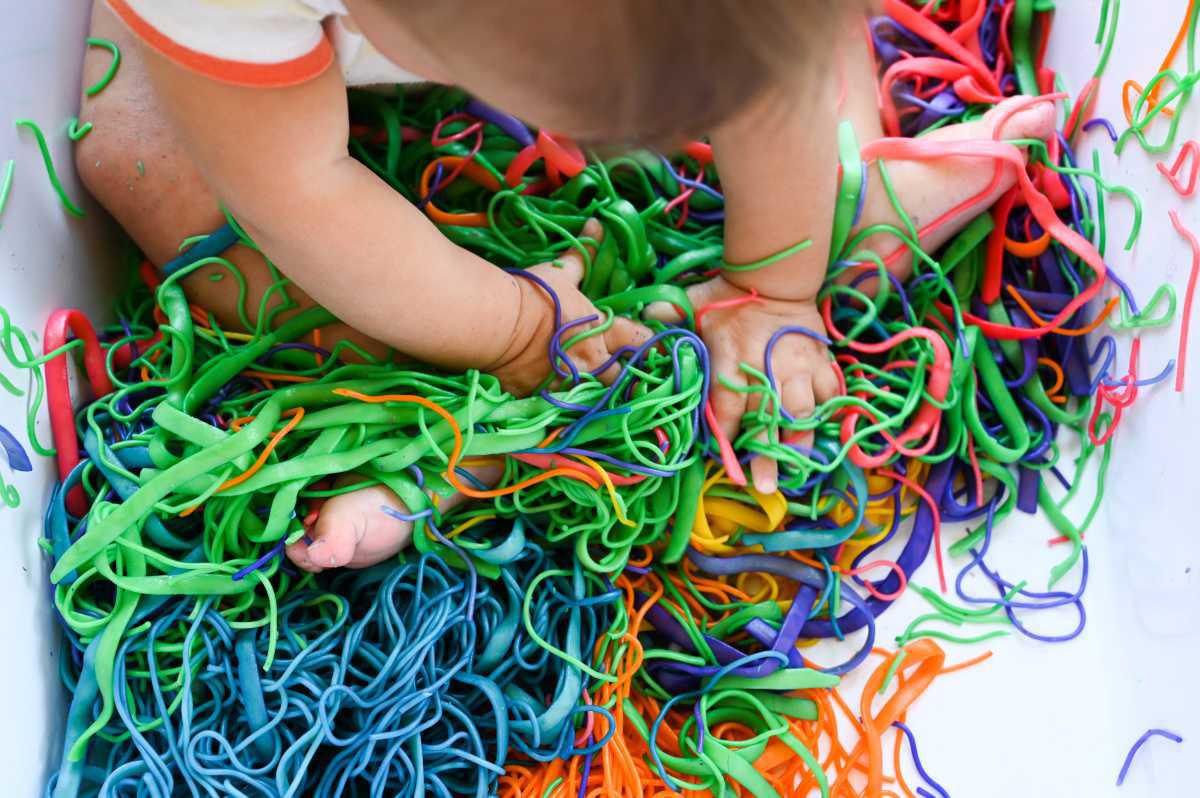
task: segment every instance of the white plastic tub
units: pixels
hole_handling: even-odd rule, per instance
[[[1013,637],[991,645],[997,654],[987,665],[937,681],[910,714],[927,768],[956,795],[977,798],[1023,796],[1191,796],[1200,780],[1200,691],[1195,680],[1200,633],[1200,491],[1193,457],[1200,447],[1200,362],[1195,362],[1185,396],[1160,386],[1123,422],[1110,475],[1107,506],[1089,533],[1091,579],[1086,598],[1089,622],[1083,637],[1065,646],[1048,646]],[[74,306],[103,319],[112,282],[108,279],[118,237],[74,179],[65,125],[75,111],[89,4],[80,0],[0,1],[0,166],[11,157],[18,163],[11,199],[0,220],[0,303],[23,329],[37,333],[55,307]],[[0,616],[0,796],[40,796],[49,770],[57,764],[66,696],[58,683],[54,619],[45,562],[38,546],[42,510],[55,474],[52,462],[40,459],[33,473],[14,474],[0,461],[0,474],[21,493],[19,508],[0,507],[0,590],[5,610]],[[1134,254],[1111,250],[1109,260],[1142,298],[1166,279],[1184,290],[1190,262],[1187,247],[1166,222],[1168,209],[1179,209],[1186,224],[1200,230],[1200,199],[1181,200],[1136,146],[1118,164],[1102,131],[1087,135],[1078,153],[1087,160],[1098,147],[1108,175],[1139,192],[1146,204],[1145,230]],[[1127,1],[1096,114],[1120,119],[1119,85],[1129,76],[1143,82],[1154,74],[1187,6],[1186,0]],[[1092,40],[1101,5],[1095,0],[1062,0],[1050,58],[1074,94],[1090,76],[1097,57]],[[1043,544],[1052,534],[1043,521],[1015,515],[997,534],[996,562],[1005,574],[1039,573],[1058,555]],[[31,117],[45,129],[67,190],[88,210],[84,221],[67,217],[50,188],[32,138],[13,129],[12,118]],[[1141,752],[1122,790],[1113,786],[1122,758],[1133,741],[1152,725],[1173,729],[1186,739],[1181,747],[1157,739]],[[1175,354],[1178,329],[1143,334],[1143,362],[1154,371]],[[24,400],[0,392],[0,422],[24,440]],[[922,608],[915,595],[884,617],[880,630],[885,643]],[[1120,198],[1109,206],[1114,231],[1124,231],[1132,215]],[[1200,107],[1192,107],[1179,140],[1200,137]],[[43,418],[39,439],[49,442],[49,429]]]
[[[12,0],[0,3],[0,167],[12,157],[17,163],[10,201],[0,220],[0,303],[24,331],[39,334],[33,343],[40,353],[40,333],[49,312],[57,307],[74,305],[90,313],[105,314],[109,295],[105,274],[119,239],[105,215],[90,201],[83,203],[88,216],[81,221],[67,216],[49,186],[33,138],[15,128],[12,119],[31,118],[45,131],[70,196],[83,199],[84,192],[75,180],[65,128],[78,106],[79,75],[90,4],[81,0],[57,0],[29,4]],[[45,559],[36,542],[41,534],[41,516],[56,474],[52,461],[34,457],[35,471],[13,475],[5,459],[0,465],[4,480],[20,492],[19,508],[0,507],[0,527],[6,544],[0,558],[0,589],[5,609],[0,620],[0,639],[4,652],[0,673],[4,687],[0,710],[0,794],[22,798],[41,795],[60,746],[67,697],[58,678],[58,633]],[[25,443],[25,399],[4,395],[0,402],[0,422]],[[39,440],[49,443],[49,423],[43,416],[38,427]]]

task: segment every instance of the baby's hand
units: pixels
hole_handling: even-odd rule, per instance
[[[744,414],[756,411],[761,404],[761,394],[734,391],[724,385],[721,378],[738,387],[760,384],[738,366],[743,362],[764,374],[766,347],[778,330],[800,327],[824,336],[824,324],[813,300],[784,300],[756,297],[718,276],[707,282],[693,286],[688,291],[693,307],[698,310],[715,303],[731,303],[726,309],[715,308],[703,316],[700,322],[700,333],[710,353],[712,378],[710,400],[719,427],[731,441],[737,436]],[[817,405],[839,394],[839,383],[824,344],[806,335],[795,333],[780,336],[772,351],[773,378],[784,410],[797,419],[810,417]],[[759,455],[750,462],[754,488],[763,493],[773,493],[777,487],[778,467],[773,459]],[[647,316],[666,321],[678,321],[680,317],[673,307],[664,303],[657,303],[647,309]],[[813,436],[810,432],[796,441],[803,446],[811,446]]]
[[[535,391],[550,373],[549,345],[555,332],[555,307],[552,299],[540,285],[526,278],[517,277],[522,287],[522,305],[517,328],[503,358],[486,370],[498,377],[504,389],[521,397]],[[574,326],[562,333],[559,343],[564,344],[577,335],[597,326],[605,320],[605,313],[597,309],[578,289],[585,272],[584,261],[580,253],[573,251],[552,262],[538,265],[526,270],[549,286],[558,297],[562,324],[594,316],[592,321]],[[584,339],[572,346],[566,353],[580,373],[593,371],[612,360],[612,356],[624,347],[638,347],[651,337],[651,332],[641,325],[626,318],[617,317],[606,331]],[[584,227],[580,236],[601,241],[604,232],[600,224],[592,219]],[[615,363],[596,375],[603,381],[610,382],[620,373],[620,367]],[[557,366],[566,373],[570,368],[560,360]]]

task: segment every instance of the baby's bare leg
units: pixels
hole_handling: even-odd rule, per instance
[[[85,186],[124,229],[153,263],[160,266],[177,255],[181,241],[189,236],[211,233],[225,222],[218,200],[179,141],[155,96],[147,75],[140,43],[113,14],[104,1],[94,3],[90,34],[116,42],[123,58],[114,80],[96,96],[81,98],[80,121],[93,123],[94,129],[75,145],[76,168]],[[183,281],[190,302],[210,311],[226,329],[241,331],[237,310],[238,286],[234,279],[210,280],[209,275],[226,271],[217,265],[202,267]],[[253,323],[257,318],[260,300],[275,281],[261,255],[239,244],[223,255],[244,274],[248,285],[247,314]],[[322,345],[328,348],[344,338],[380,357],[388,348],[340,322],[321,330]],[[82,85],[93,85],[108,67],[111,55],[101,48],[90,48],[85,56]],[[304,309],[315,302],[296,286],[288,286],[288,295]],[[282,300],[273,296],[271,308]]]
[[[923,249],[932,252],[947,242],[974,218],[987,209],[1016,183],[1015,167],[1003,165],[1001,179],[992,191],[982,194],[992,181],[996,164],[990,159],[948,157],[930,161],[887,161],[886,167],[897,197],[918,230],[974,198],[943,225],[920,238]],[[848,37],[842,60],[846,73],[847,91],[841,117],[852,122],[860,146],[885,137],[878,107],[876,68],[868,48],[865,30],[860,27]],[[1053,134],[1055,121],[1054,105],[1044,101],[1010,116],[999,132],[1000,139],[1046,138]],[[877,163],[869,168],[867,194],[861,219],[852,235],[873,225],[886,224],[905,229],[885,190]],[[1025,101],[1015,97],[977,121],[944,127],[927,135],[929,141],[989,140],[995,137],[997,124],[1011,103]],[[902,246],[894,236],[882,232],[866,239],[860,246],[886,258]],[[911,272],[911,256],[905,255],[889,265],[890,272],[905,280]],[[863,285],[869,289],[872,280]]]

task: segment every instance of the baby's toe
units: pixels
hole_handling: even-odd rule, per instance
[[[323,568],[313,563],[308,554],[309,544],[306,539],[301,539],[294,543],[287,546],[285,550],[286,555],[292,563],[302,570],[312,573],[319,573]]]
[[[1019,139],[1031,139],[1044,140],[1053,135],[1056,128],[1056,107],[1050,100],[1030,103],[1028,97],[1016,97],[1007,100],[988,113],[988,117],[995,123],[1000,125],[997,137],[1004,140]],[[1017,106],[1023,106],[1020,110],[1012,111]]]
[[[307,557],[318,568],[332,568],[346,566],[352,559],[365,522],[357,507],[351,506],[344,502],[330,500],[323,509],[310,534],[313,542],[308,544]]]
[[[393,556],[405,547],[411,539],[412,524],[389,515],[384,508],[403,514],[409,512],[392,491],[382,486],[371,486],[331,498],[322,508],[312,533],[314,542],[308,549],[308,557],[317,565],[323,567],[368,567]]]

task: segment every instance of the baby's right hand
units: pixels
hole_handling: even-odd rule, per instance
[[[520,282],[522,301],[519,318],[512,339],[499,363],[485,369],[499,378],[504,389],[518,396],[525,396],[537,389],[551,372],[549,346],[555,331],[555,307],[551,297],[534,281],[517,277]],[[537,265],[527,270],[549,286],[559,298],[562,324],[594,315],[594,320],[571,328],[562,334],[561,343],[598,325],[606,318],[578,289],[585,272],[584,261],[580,253],[573,251],[554,261]],[[652,336],[643,325],[619,316],[607,330],[578,342],[566,353],[580,373],[594,371],[607,362],[623,347],[638,347]],[[581,235],[600,241],[605,231],[597,221],[591,219],[583,228]],[[621,371],[615,363],[595,376],[610,383]],[[570,370],[560,361],[560,368]]]

